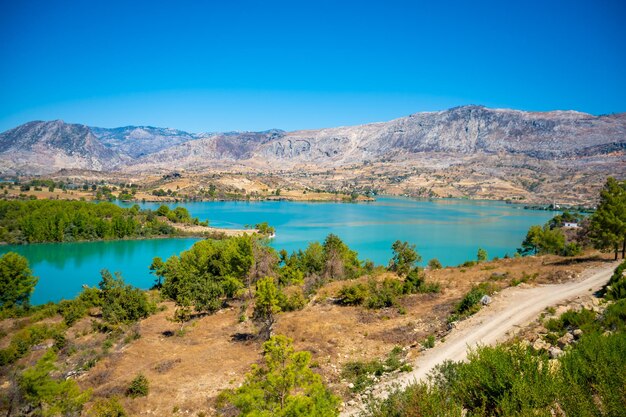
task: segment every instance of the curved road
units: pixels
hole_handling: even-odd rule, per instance
[[[392,384],[404,387],[423,378],[437,365],[447,360],[459,361],[466,359],[468,349],[480,345],[491,345],[506,339],[509,332],[515,327],[526,325],[538,316],[545,308],[564,302],[600,289],[609,279],[619,261],[600,268],[595,268],[584,272],[585,278],[577,281],[560,284],[542,285],[530,288],[509,287],[494,297],[493,302],[473,316],[459,324],[460,325],[447,335],[445,343],[440,343],[434,348],[423,352],[413,363],[414,370],[408,373],[400,374],[398,378],[387,381],[373,388],[375,397],[386,397]],[[340,415],[345,417],[357,415],[360,410],[349,406]]]

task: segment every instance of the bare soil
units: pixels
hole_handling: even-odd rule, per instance
[[[313,301],[301,311],[279,314],[275,332],[293,338],[296,348],[310,350],[320,373],[333,390],[347,399],[351,397],[345,381],[340,378],[341,368],[347,361],[384,358],[396,344],[406,348],[409,360],[419,357],[421,342],[430,334],[444,335],[447,331],[446,319],[456,302],[475,284],[485,281],[493,282],[498,288],[508,286],[512,280],[531,276],[521,287],[577,280],[585,270],[609,265],[603,255],[592,254],[570,260],[551,256],[508,259],[484,263],[468,268],[448,268],[428,272],[428,279],[442,284],[441,294],[419,294],[405,297],[400,301],[407,313],[401,314],[398,308],[371,310],[361,307],[344,307],[333,303],[333,297],[345,282],[334,282],[322,288]],[[124,405],[132,415],[171,415],[174,409],[191,416],[203,411],[212,414],[215,397],[221,390],[239,385],[252,364],[260,361],[261,342],[248,338],[256,332],[251,322],[239,323],[240,305],[235,301],[231,306],[215,314],[194,319],[187,327],[184,335],[178,336],[179,324],[170,321],[174,308],[172,304],[164,303],[167,309],[142,321],[139,326],[140,338],[113,350],[93,368],[78,379],[82,388],[93,388],[95,396],[122,395],[130,382],[139,372],[146,375],[151,384],[148,397],[130,399],[122,396]],[[382,279],[389,273],[383,273],[374,279]]]

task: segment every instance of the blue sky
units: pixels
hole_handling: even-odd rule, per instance
[[[572,109],[596,114],[626,112],[626,2],[620,1],[401,1],[237,1],[64,1],[0,0],[0,131],[34,119],[56,119],[98,126],[148,125],[174,127],[190,131],[261,130],[275,127],[288,130],[384,121],[419,111],[438,110],[464,104],[474,104],[530,110]]]

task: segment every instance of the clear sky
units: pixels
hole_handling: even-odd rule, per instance
[[[597,114],[626,111],[626,2],[622,0],[558,1],[391,1],[245,1],[241,0],[197,1],[84,0],[68,1],[0,0],[0,127],[2,131],[30,120],[56,119],[104,127],[147,125],[179,128],[190,131],[261,130],[275,127],[288,130],[353,124],[387,120],[420,111],[439,110],[463,104],[474,104],[530,110],[571,109]]]

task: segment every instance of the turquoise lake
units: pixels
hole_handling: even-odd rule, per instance
[[[415,244],[425,263],[435,256],[445,265],[455,265],[474,258],[479,247],[486,249],[490,258],[514,253],[531,225],[544,223],[555,214],[545,211],[525,210],[516,206],[498,202],[455,200],[424,201],[393,197],[379,197],[375,202],[359,203],[281,202],[202,202],[177,204],[187,208],[193,216],[209,220],[212,226],[238,228],[266,221],[276,228],[276,237],[271,244],[278,249],[297,250],[316,240],[322,241],[329,232],[337,234],[364,259],[369,259],[378,264],[386,265],[391,257],[391,244],[396,240],[405,240]],[[153,257],[159,256],[165,259],[190,247],[199,239],[181,238],[126,241],[43,244],[0,247],[0,254],[12,250],[27,256],[34,272],[40,279],[32,298],[32,303],[37,304],[73,297],[81,290],[83,284],[94,286],[100,281],[99,271],[104,268],[121,272],[127,282],[142,288],[149,288],[155,280],[148,269]],[[139,204],[144,208],[158,208],[158,203]]]

